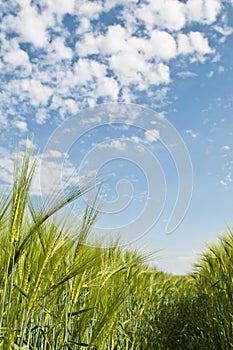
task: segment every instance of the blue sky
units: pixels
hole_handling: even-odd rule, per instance
[[[86,133],[66,151],[63,171],[64,179],[70,176],[93,148],[96,160],[107,155],[113,160],[100,167],[100,175],[109,179],[104,186],[102,191],[108,201],[122,200],[126,207],[113,215],[104,213],[99,219],[100,227],[114,227],[121,232],[121,226],[133,221],[148,201],[147,191],[149,174],[143,174],[143,167],[133,164],[135,153],[139,162],[144,156],[140,150],[145,149],[158,159],[166,180],[166,196],[163,209],[163,183],[156,188],[158,197],[152,193],[158,213],[161,205],[161,215],[154,227],[141,238],[137,236],[133,244],[144,252],[160,250],[153,259],[160,269],[176,273],[184,273],[191,270],[190,264],[204,247],[204,242],[212,242],[233,220],[233,70],[233,0],[160,0],[136,1],[106,0],[92,1],[70,0],[33,1],[25,0],[1,1],[0,62],[0,158],[0,176],[3,189],[11,184],[14,152],[18,144],[24,145],[33,139],[35,150],[41,151],[43,164],[50,170],[57,171],[56,160],[64,158],[60,151],[44,149],[52,134],[60,124],[64,128],[68,125],[76,130],[78,135],[80,126],[90,122],[93,112],[81,113],[88,108],[94,109],[100,105],[120,102],[142,106],[151,111],[153,121],[166,120],[171,123],[184,142],[191,157],[193,172],[193,189],[191,202],[182,222],[170,235],[164,233],[177,196],[178,187],[177,168],[161,142],[160,133],[155,123],[154,138],[144,130],[124,125],[102,125],[104,120],[100,118],[95,120],[99,126]],[[34,195],[40,194],[38,175],[33,188]],[[119,188],[119,199],[116,184],[123,179]],[[73,125],[72,116],[78,116]],[[135,148],[130,153],[131,143]]]

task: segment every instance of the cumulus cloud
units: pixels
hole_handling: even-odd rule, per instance
[[[185,5],[177,0],[166,0],[168,1],[159,0],[155,1],[151,0],[147,3],[142,5],[136,12],[137,17],[142,20],[149,29],[156,27],[163,28],[171,30],[179,30],[184,27],[186,21],[185,14]]]
[[[73,52],[72,52],[71,48],[67,47],[64,43],[64,38],[60,37],[56,37],[50,44],[48,48],[48,53],[50,61],[51,60],[57,61],[66,60],[66,59],[71,60],[73,56]]]
[[[59,15],[72,14],[74,13],[75,7],[75,0],[65,0],[67,1],[59,0],[55,0],[47,2],[48,1],[43,0],[42,2],[45,6],[45,3],[48,7],[49,13],[55,13]]]
[[[38,13],[35,6],[31,6],[30,1],[28,0],[24,0],[19,3],[20,5],[20,10],[17,16],[10,16],[6,18],[8,26],[8,29],[12,32],[16,32],[19,34],[21,42],[25,42],[32,43],[36,47],[42,47],[47,44],[48,37],[47,33],[48,17]]]
[[[119,89],[117,82],[117,81],[110,77],[105,77],[100,81],[99,82],[98,87],[96,91],[98,96],[109,97],[112,101],[116,101],[118,99]]]
[[[175,57],[176,55],[176,42],[174,38],[168,33],[164,31],[153,30],[151,34],[151,36],[146,54],[147,57],[151,58],[156,57],[159,59],[169,60]]]
[[[190,33],[186,34],[181,33],[178,37],[178,50],[179,54],[183,55],[187,55],[195,53],[199,56],[204,57],[202,56],[211,53],[211,49],[208,42],[208,39],[204,37],[202,33],[198,32],[191,31]]]
[[[1,52],[2,58],[0,62],[1,76],[1,110],[5,118],[16,113],[33,115],[32,120],[41,126],[55,113],[63,118],[85,107],[94,106],[100,98],[104,101],[117,101],[134,102],[141,101],[142,94],[151,100],[152,106],[166,103],[167,86],[173,81],[173,61],[182,59],[182,71],[177,74],[185,78],[186,63],[203,62],[214,53],[217,58],[217,53],[210,44],[209,36],[203,33],[203,27],[196,27],[195,31],[190,28],[191,23],[210,25],[215,24],[215,33],[228,30],[227,23],[215,23],[223,7],[219,0],[190,0],[183,2],[176,0],[151,0],[139,3],[135,0],[124,1],[109,0],[103,1],[97,0],[90,2],[83,0],[60,0],[35,2],[27,0],[17,0],[13,3],[3,2],[2,7],[3,16],[1,38]],[[101,16],[106,19],[97,22]],[[107,16],[110,10],[112,16]]]
[[[187,15],[188,20],[191,22],[198,22],[210,24],[214,23],[216,20],[221,8],[221,1],[219,0],[189,0],[187,1],[185,10]]]
[[[21,120],[16,120],[11,123],[21,132],[25,132],[28,131],[27,123],[25,121]]]
[[[45,123],[47,118],[47,113],[45,108],[40,108],[36,113],[36,120],[37,124],[41,125]]]
[[[52,94],[52,90],[49,86],[42,83],[38,80],[33,78],[31,79],[23,79],[20,83],[20,90],[24,92],[26,97],[27,96],[31,98],[30,99],[32,105],[37,106],[41,104],[39,103],[45,104],[43,105],[47,104],[48,100]]]
[[[74,65],[73,68],[73,79],[75,83],[81,85],[86,83],[95,79],[100,79],[105,76],[106,76],[106,71],[107,67],[105,65],[94,60],[80,58]]]
[[[29,63],[29,59],[28,55],[25,51],[20,49],[18,43],[14,40],[12,40],[11,43],[15,42],[15,47],[13,47],[8,51],[7,52],[5,56],[4,54],[4,60],[5,62],[10,64],[14,67],[27,65]]]

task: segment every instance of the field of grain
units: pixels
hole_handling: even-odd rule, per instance
[[[82,194],[82,190],[74,188],[68,192],[65,198],[59,197],[47,205],[36,202],[30,197],[30,189],[36,164],[30,164],[30,151],[27,151],[22,162],[19,157],[15,164],[14,184],[10,195],[2,195],[0,204],[0,349],[36,349],[43,350],[56,349],[137,350],[173,349],[196,350],[215,349],[233,349],[233,235],[231,228],[219,238],[219,243],[208,247],[194,268],[192,274],[185,276],[175,276],[158,271],[147,264],[147,258],[132,250],[124,251],[116,244],[114,248],[104,249],[99,246],[91,247],[85,244],[88,233],[96,219],[97,212],[90,207],[86,208],[82,224],[78,227],[64,225],[62,230],[54,218],[59,211]]]

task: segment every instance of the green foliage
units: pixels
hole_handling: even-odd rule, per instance
[[[227,233],[220,238],[219,244],[209,246],[202,256],[192,275],[184,276],[175,276],[157,271],[146,264],[146,258],[132,250],[124,251],[116,245],[110,249],[103,249],[98,245],[94,248],[84,244],[97,216],[97,211],[87,206],[82,222],[78,228],[71,224],[58,224],[54,217],[62,209],[90,188],[67,188],[65,197],[58,193],[48,205],[36,203],[30,195],[30,189],[37,162],[30,162],[31,150],[27,150],[22,160],[17,155],[13,190],[8,196],[4,195],[0,198],[0,349],[35,349],[46,350],[50,349],[147,350],[166,350],[233,349],[233,234],[230,227]]]

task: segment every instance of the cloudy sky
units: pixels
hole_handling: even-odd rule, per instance
[[[143,132],[134,128],[106,126],[91,130],[67,152],[63,172],[64,176],[69,176],[91,149],[104,150],[114,150],[115,160],[106,164],[104,171],[112,176],[104,188],[109,201],[113,201],[117,195],[115,186],[118,180],[124,178],[136,189],[129,195],[133,201],[127,212],[121,211],[115,218],[109,218],[111,225],[116,222],[126,224],[126,218],[133,219],[143,207],[146,196],[147,185],[143,170],[125,160],[121,152],[128,148],[128,141],[135,143],[137,152],[146,147],[159,158],[167,184],[167,201],[157,225],[134,244],[144,251],[159,250],[154,259],[161,269],[177,273],[183,273],[190,270],[190,264],[206,242],[215,241],[217,235],[233,222],[233,33],[233,0],[127,0],[98,0],[94,1],[76,0],[31,0],[3,0],[0,5],[1,15],[0,43],[1,47],[0,78],[0,175],[2,187],[9,185],[12,181],[13,155],[18,144],[25,144],[33,139],[34,147],[42,153],[53,132],[61,124],[85,110],[104,103],[120,102],[135,104],[152,110],[160,119],[164,118],[170,122],[184,141],[191,157],[193,172],[193,193],[189,208],[181,224],[171,235],[165,235],[165,227],[176,199],[178,188],[176,169],[159,142],[160,135],[158,129]],[[52,168],[51,151],[50,155],[43,153],[44,163]],[[80,117],[80,123],[87,122],[89,117],[87,113]],[[53,161],[61,156],[58,150],[53,150]],[[127,192],[122,182],[121,192],[127,197]],[[102,220],[108,228],[107,219]],[[99,125],[104,122],[99,116]],[[78,130],[79,126],[77,122],[74,127]]]

